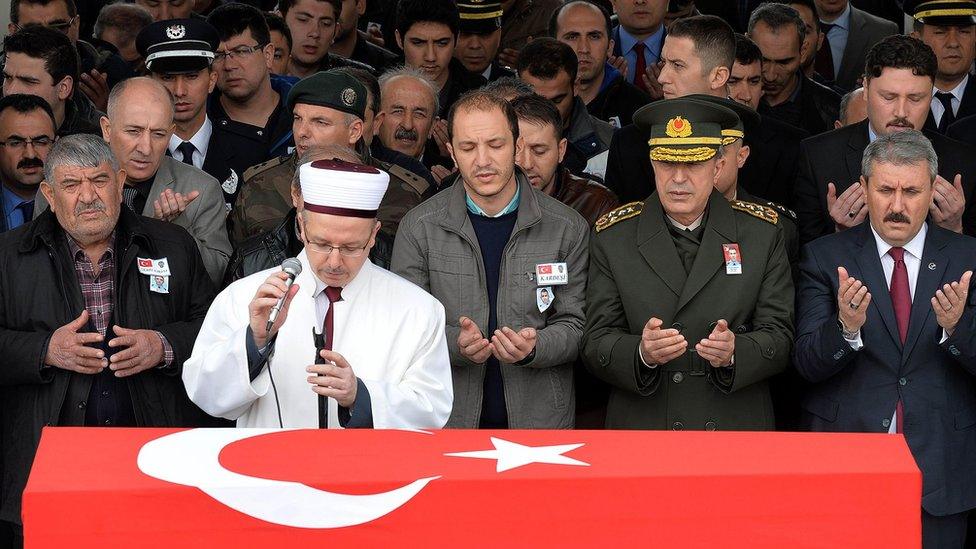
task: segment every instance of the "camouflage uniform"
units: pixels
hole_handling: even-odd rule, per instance
[[[244,174],[244,184],[229,218],[230,238],[235,247],[247,238],[274,229],[285,217],[292,208],[291,187],[293,176],[298,167],[297,153],[280,157],[249,168]],[[382,224],[380,232],[386,234],[393,240],[400,221],[406,212],[421,202],[421,197],[429,185],[425,179],[399,166],[368,158],[366,163],[390,174],[390,185],[380,205],[377,218]]]

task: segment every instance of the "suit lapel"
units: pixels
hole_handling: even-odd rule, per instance
[[[857,229],[850,229],[861,231],[861,236],[859,240],[861,248],[856,255],[856,260],[860,271],[862,283],[866,284],[872,297],[870,305],[878,312],[891,338],[898,348],[902,347],[888,285],[877,250],[876,242],[868,221],[864,221]]]
[[[959,109],[955,117],[955,121],[965,117],[976,113],[976,79],[972,76],[970,76],[964,89],[962,98],[961,99]]]
[[[861,12],[853,6],[851,6],[848,35],[847,41],[839,68],[836,80],[840,80],[850,72],[864,68],[856,66],[859,64],[863,65],[863,59],[856,58],[861,52],[865,51],[864,42],[868,37],[863,31],[863,27],[866,26],[866,20]]]
[[[930,300],[943,282],[949,259],[945,255],[943,250],[946,244],[945,236],[938,227],[930,224],[928,230],[918,273],[911,311],[905,348],[902,354],[903,363],[907,360],[923,329],[932,310]],[[933,270],[928,267],[934,265]]]
[[[656,192],[646,200],[638,222],[637,233],[639,252],[646,262],[676,296],[680,296],[685,282],[686,276],[672,238],[666,226],[665,215]]]
[[[721,245],[725,243],[737,243],[735,223],[732,210],[723,196],[717,191],[713,191],[710,197],[708,207],[708,217],[702,239],[691,270],[682,289],[676,309],[676,313],[686,304],[697,295],[700,290],[712,279],[724,263],[724,256]]]
[[[175,176],[173,170],[173,163],[178,162],[170,156],[164,155],[156,172],[142,215],[149,217],[154,217],[155,213],[153,203],[160,195],[164,190],[173,188],[175,181]]]
[[[855,182],[858,181],[861,173],[861,164],[864,151],[869,142],[868,125],[868,121],[866,120],[857,125],[857,130],[852,132],[851,136],[848,142],[848,148],[845,155],[845,161],[848,172],[848,181],[834,181],[838,196]]]

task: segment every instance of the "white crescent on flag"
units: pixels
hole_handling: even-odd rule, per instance
[[[337,494],[298,483],[247,476],[227,470],[219,462],[219,454],[224,447],[233,442],[260,435],[283,432],[290,429],[228,429],[192,429],[168,435],[148,442],[141,448],[137,460],[138,468],[147,475],[169,482],[198,488],[219,502],[242,513],[271,523],[300,528],[336,528],[359,525],[375,520],[395,510],[414,497],[430,482],[440,476],[418,479],[404,486],[388,492],[366,495]]]

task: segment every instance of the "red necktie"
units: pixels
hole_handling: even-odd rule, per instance
[[[895,315],[900,339],[903,346],[907,338],[908,327],[912,303],[907,270],[904,260],[904,249],[900,247],[892,247],[887,253],[894,261],[894,268],[892,274],[889,292]],[[896,432],[903,433],[903,404],[899,398],[896,408]]]
[[[634,81],[634,85],[646,92],[648,92],[647,86],[644,82],[644,77],[646,73],[646,62],[644,54],[646,45],[642,42],[638,42],[634,45],[633,49],[636,55],[636,61]]]
[[[329,301],[329,305],[325,317],[321,336],[313,334],[316,339],[317,350],[315,360],[315,364],[323,364],[327,361],[318,354],[319,349],[333,350],[333,329],[334,325],[333,316],[333,304],[337,301],[341,301],[341,287],[326,287],[324,292]],[[328,399],[320,394],[318,398],[319,428],[328,428]],[[322,341],[318,341],[320,336]]]

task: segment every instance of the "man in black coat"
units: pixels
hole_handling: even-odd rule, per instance
[[[166,427],[212,425],[217,423],[189,402],[181,380],[182,363],[188,356],[215,291],[194,240],[182,227],[137,215],[121,204],[125,172],[105,142],[96,136],[76,135],[59,139],[49,154],[41,190],[52,207],[30,223],[0,235],[0,356],[0,422],[2,489],[0,504],[0,521],[11,523],[21,537],[21,498],[43,426],[137,426]]]
[[[803,140],[795,188],[796,194],[794,205],[799,221],[801,245],[827,234],[859,224],[865,220],[864,193],[858,182],[861,174],[861,159],[864,148],[878,136],[904,130],[921,128],[928,114],[933,82],[937,67],[936,57],[930,48],[917,39],[899,34],[883,39],[868,54],[864,87],[868,113],[868,120]],[[953,231],[976,235],[976,210],[973,206],[976,160],[970,148],[959,142],[933,132],[926,133],[939,157],[939,175],[930,212],[935,223]]]

